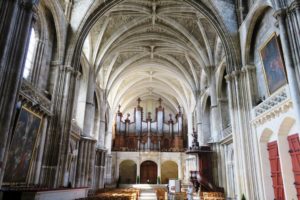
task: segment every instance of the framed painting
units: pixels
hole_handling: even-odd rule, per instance
[[[14,132],[12,138],[8,155],[7,162],[3,179],[4,184],[13,183],[17,183],[19,184],[26,183],[30,169],[30,167],[37,137],[40,129],[42,118],[38,115],[24,107],[22,107],[19,114]]]
[[[285,72],[285,68],[282,57],[276,33],[274,33],[270,38],[263,46],[260,50],[260,54],[263,65],[266,83],[267,83],[268,89],[269,94],[272,94],[287,83],[286,73]]]

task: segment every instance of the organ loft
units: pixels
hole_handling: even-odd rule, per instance
[[[300,200],[300,0],[0,0],[0,200],[107,200],[159,200],[191,198],[205,200]]]
[[[134,108],[134,112],[133,121],[130,120],[130,114],[127,114],[127,118],[123,119],[123,114],[120,110],[121,106],[119,106],[119,109],[116,115],[115,129],[115,136],[113,146],[113,151],[160,151],[164,152],[173,151],[183,152],[186,147],[186,130],[183,124],[183,116],[180,105],[178,108],[178,112],[173,120],[172,114],[169,114],[169,118],[166,119],[165,111],[162,105],[162,101],[161,97],[158,101],[160,105],[155,109],[155,113],[148,112],[146,116],[143,107],[140,106],[141,99],[138,97],[138,105]]]

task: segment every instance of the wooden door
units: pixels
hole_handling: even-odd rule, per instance
[[[157,166],[155,162],[151,161],[146,161],[142,163],[140,168],[141,182],[143,184],[156,184],[157,182]]]
[[[280,164],[280,160],[278,152],[278,146],[276,141],[274,142],[268,143],[268,147],[269,157],[271,168],[271,174],[273,185],[274,192],[275,196],[275,200],[285,200],[283,184],[281,169]]]
[[[289,150],[292,161],[293,171],[295,179],[295,188],[296,186],[298,200],[300,200],[300,147],[299,136],[300,135],[296,134],[288,137],[289,146],[290,150]]]

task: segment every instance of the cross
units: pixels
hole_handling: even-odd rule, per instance
[[[119,104],[118,108],[118,112],[120,112],[121,105]]]
[[[138,106],[140,106],[141,99],[139,97],[137,100],[138,102]]]

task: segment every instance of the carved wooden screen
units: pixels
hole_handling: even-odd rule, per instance
[[[300,200],[300,147],[299,136],[300,135],[296,134],[288,137],[290,152],[289,150],[292,159],[292,163],[295,180],[295,188],[296,186],[298,200]]]
[[[276,141],[274,142],[268,143],[268,147],[269,157],[271,168],[271,175],[273,183],[273,186],[275,197],[276,200],[285,200],[284,193],[283,183],[281,170],[280,163],[280,158],[278,152],[278,146]]]

